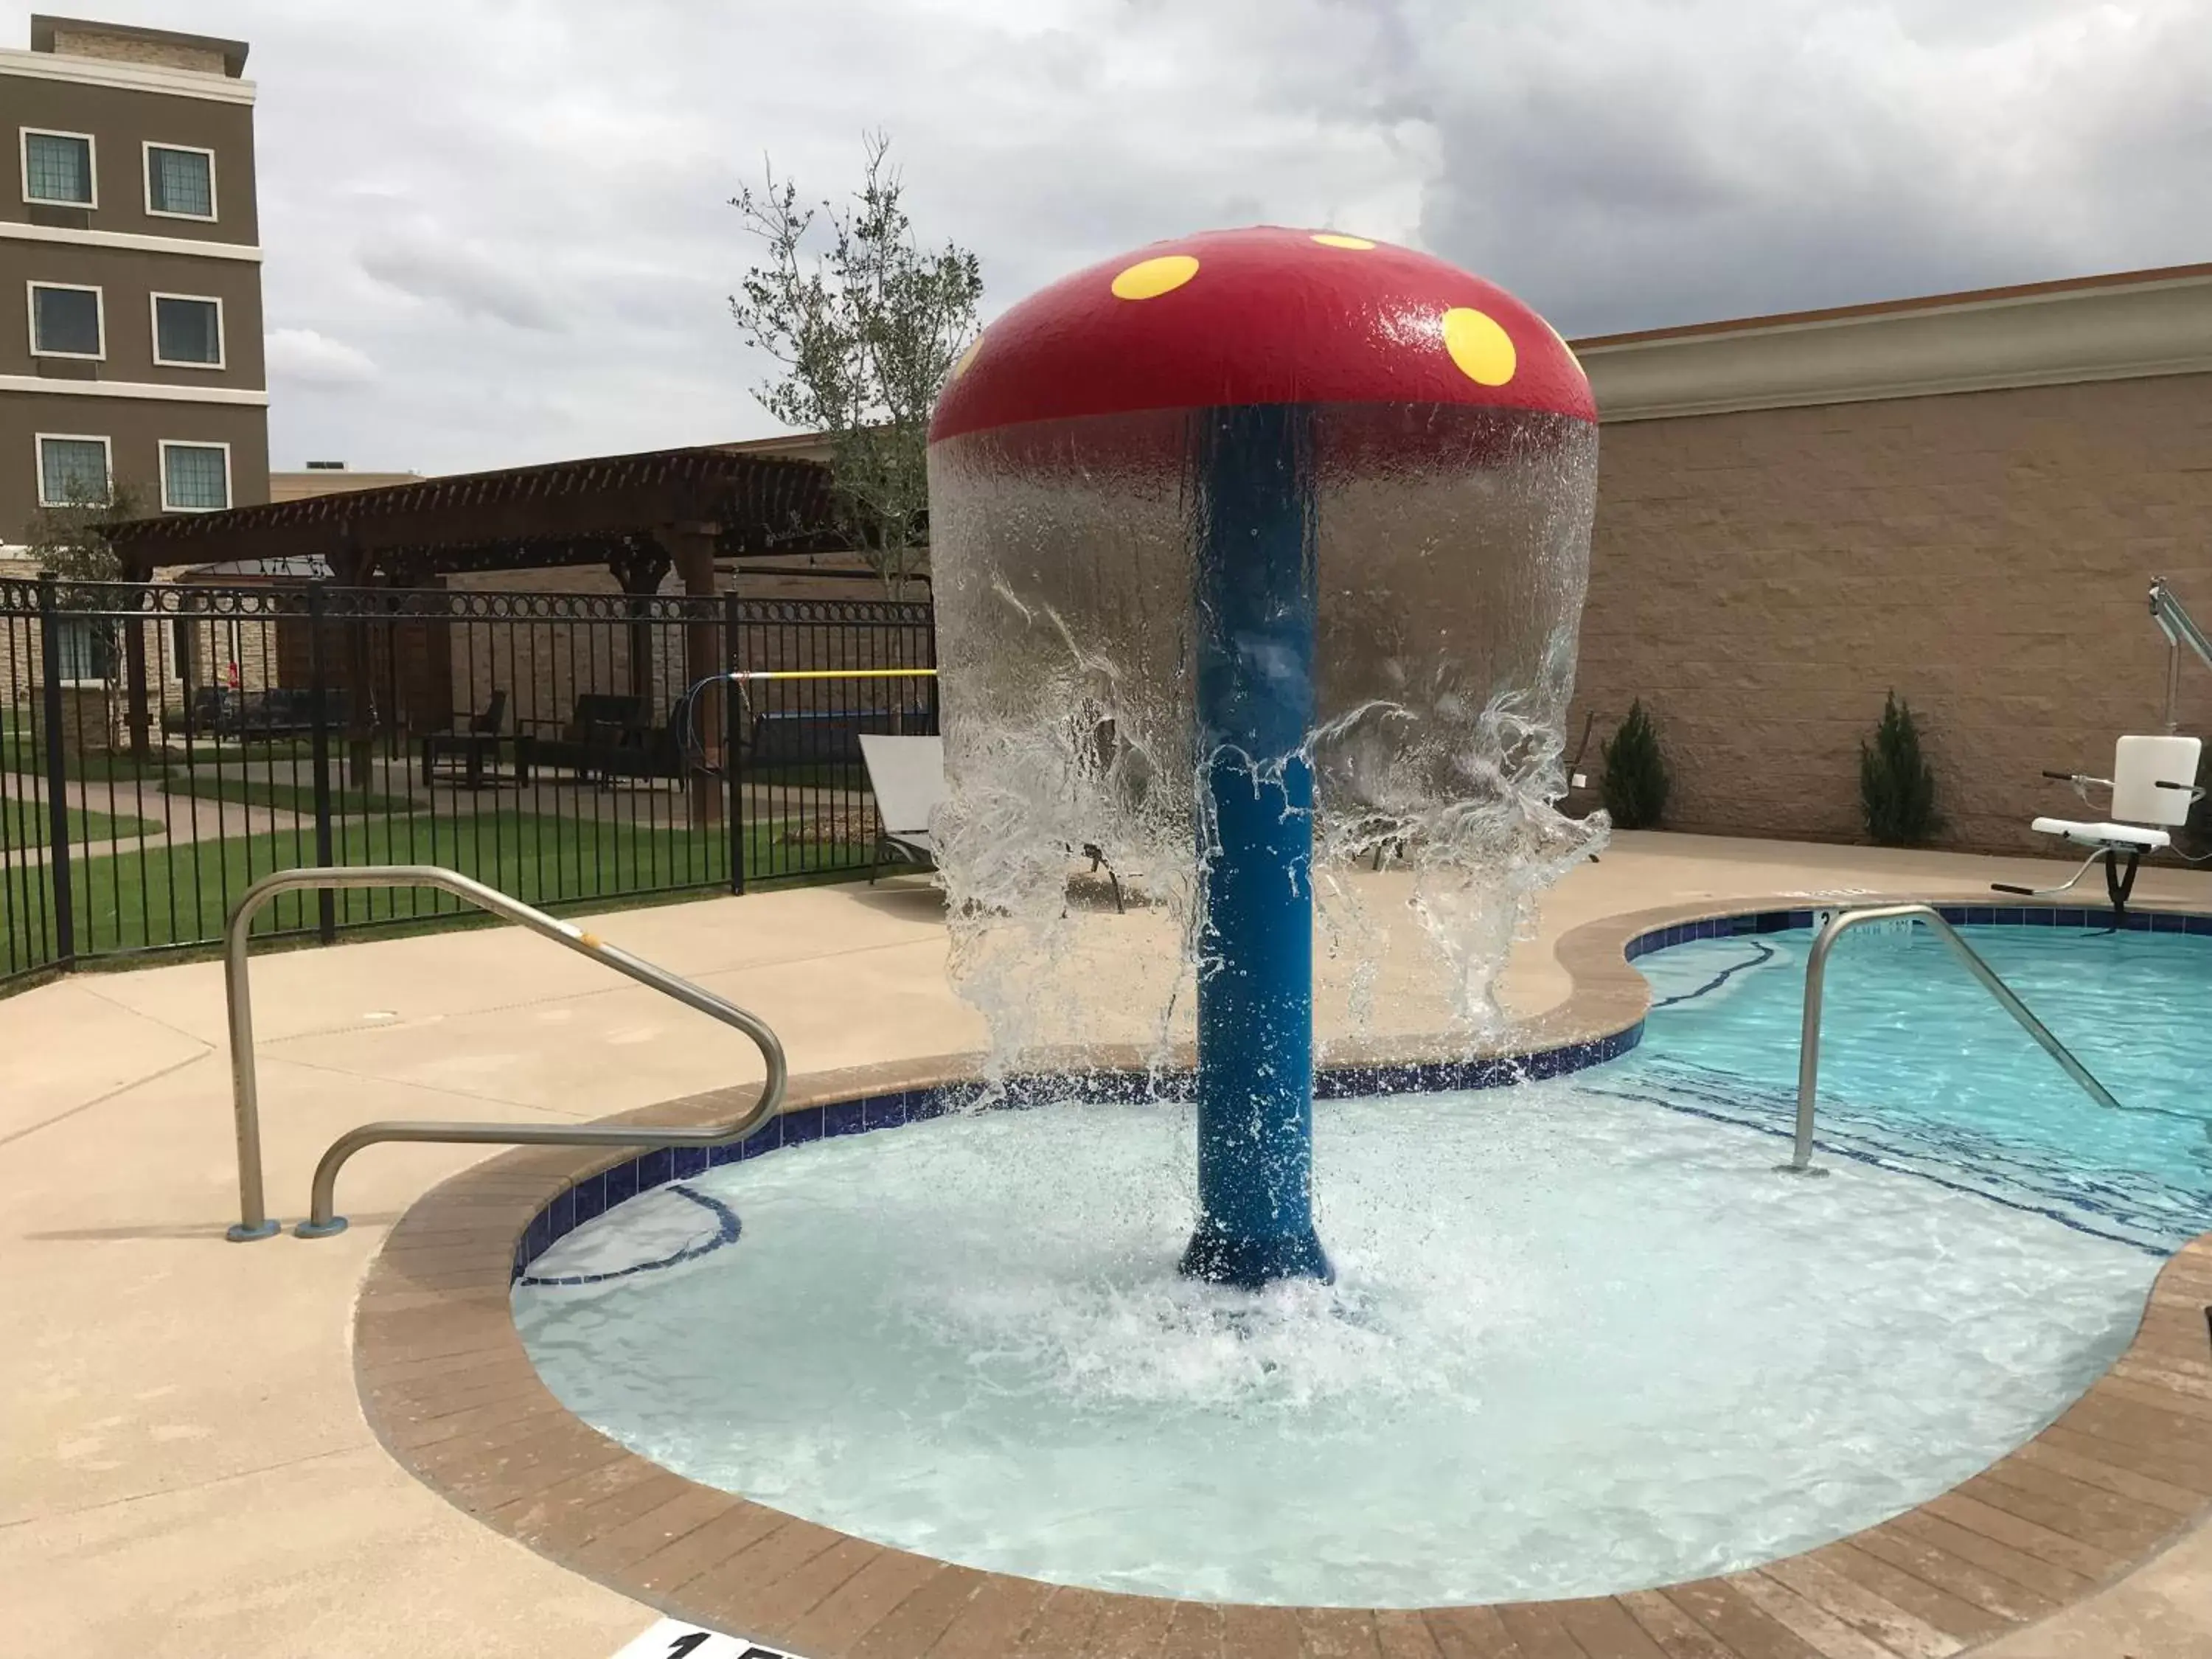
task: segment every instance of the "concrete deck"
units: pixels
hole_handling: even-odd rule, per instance
[[[0,1003],[0,1577],[11,1648],[85,1656],[514,1655],[604,1659],[653,1620],[647,1608],[550,1563],[459,1512],[392,1462],[362,1419],[349,1340],[356,1291],[396,1218],[434,1183],[483,1158],[477,1148],[378,1147],[348,1170],[341,1197],[354,1229],[333,1241],[225,1244],[235,1196],[220,967],[211,963],[69,979]],[[272,1207],[296,1218],[314,1156],[339,1131],[370,1118],[479,1116],[581,1120],[704,1091],[757,1075],[744,1040],[543,942],[506,930],[394,940],[270,957],[258,973],[257,1012]],[[607,938],[758,1011],[781,1030],[800,1073],[918,1059],[980,1043],[982,1027],[945,982],[945,934],[933,894],[911,887],[821,889],[624,913],[597,925]],[[2052,864],[1630,835],[1599,866],[1582,867],[1548,898],[1539,936],[1519,949],[1506,990],[1517,1015],[1559,1009],[1571,983],[1553,952],[1561,936],[1586,922],[1656,906],[1852,890],[1979,896],[1990,880],[2052,881]],[[2201,1529],[2130,1576],[1981,1650],[2014,1659],[2212,1659],[2212,1529]],[[1858,1630],[1798,1651],[1908,1659],[1957,1650],[1918,1633]],[[2212,908],[2212,873],[2146,872],[2137,896]]]

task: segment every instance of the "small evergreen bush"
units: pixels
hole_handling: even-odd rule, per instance
[[[1670,787],[1670,778],[1653,723],[1638,698],[1603,750],[1601,788],[1604,802],[1614,826],[1623,830],[1656,829],[1661,824]]]
[[[1936,805],[1936,783],[1933,771],[1922,752],[1915,721],[1909,705],[1899,701],[1892,690],[1871,746],[1862,741],[1861,792],[1868,836],[1879,846],[1911,846],[1925,842],[1942,824]]]

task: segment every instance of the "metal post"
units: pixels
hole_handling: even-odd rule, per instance
[[[1332,1271],[1311,1219],[1312,1036],[1312,772],[1305,748],[1314,715],[1317,583],[1311,413],[1294,404],[1216,409],[1193,416],[1202,517],[1196,551],[1197,750],[1201,772],[1201,889],[1206,933],[1198,983],[1198,1154],[1200,1217],[1181,1266],[1191,1276],[1252,1289],[1288,1277],[1328,1279]]]
[[[45,728],[49,839],[47,871],[53,894],[56,963],[73,967],[76,953],[68,815],[68,772],[63,733],[63,703],[61,683],[61,621],[54,576],[43,571],[38,577],[42,678],[42,718]]]
[[[326,867],[336,865],[327,714],[327,684],[323,643],[323,627],[326,592],[325,585],[318,580],[308,586],[310,682],[313,711],[312,760],[317,865]],[[326,886],[318,893],[319,935],[322,944],[334,944],[337,935],[336,893]]]
[[[2101,1105],[2115,1110],[2128,1109],[2102,1085],[1935,908],[1924,903],[1903,903],[1838,911],[1820,932],[1808,955],[1801,1035],[1799,1079],[1793,1155],[1790,1163],[1777,1168],[1786,1173],[1822,1175],[1826,1171],[1811,1167],[1825,970],[1828,956],[1844,932],[1882,920],[1911,919],[1930,928],[2027,1034],[2059,1064],[2072,1079]]]
[[[730,891],[741,896],[745,891],[745,836],[743,792],[743,734],[739,727],[740,708],[738,676],[738,654],[740,625],[739,598],[733,586],[722,595],[722,647],[720,656],[724,673],[720,690],[723,702],[721,758],[727,794],[726,816],[730,862]]]
[[[274,872],[251,885],[231,910],[225,929],[225,972],[242,1218],[226,1234],[236,1242],[265,1238],[281,1230],[265,1213],[248,964],[252,921],[266,903],[284,891],[315,888],[427,888],[445,891],[555,941],[739,1030],[751,1039],[763,1059],[764,1079],[760,1096],[726,1124],[682,1128],[634,1125],[584,1126],[514,1123],[384,1122],[360,1126],[333,1142],[316,1165],[309,1218],[295,1230],[301,1237],[328,1237],[345,1230],[346,1220],[334,1213],[335,1180],[347,1160],[368,1146],[392,1142],[662,1147],[714,1147],[742,1139],[780,1110],[788,1073],[780,1039],[758,1017],[570,923],[558,920],[457,872],[431,866],[365,866],[350,868],[297,869]]]

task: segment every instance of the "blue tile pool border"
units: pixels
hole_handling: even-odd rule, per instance
[[[978,1080],[962,1080],[789,1108],[743,1141],[712,1148],[652,1149],[575,1181],[535,1214],[514,1244],[510,1284],[526,1278],[531,1263],[566,1235],[628,1200],[696,1174],[792,1146],[925,1121],[972,1106],[985,1091]],[[1620,1057],[1640,1043],[1645,1024],[1641,1018],[1615,1032],[1524,1054],[1439,1060],[1325,1065],[1316,1073],[1316,1101],[1380,1095],[1480,1090],[1560,1077]],[[1007,1080],[992,1109],[1018,1109],[1054,1101],[1139,1103],[1189,1081],[1187,1069],[1046,1072]],[[1632,935],[1621,948],[1626,962],[1693,941],[1811,928],[1820,912],[1851,908],[1850,900],[1727,914],[1653,927]],[[2094,932],[2115,930],[2111,908],[1939,903],[1932,907],[1953,926],[2048,927]],[[2124,931],[2212,935],[2212,915],[2134,909],[2120,918]]]

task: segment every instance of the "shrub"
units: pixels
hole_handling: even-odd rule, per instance
[[[1653,723],[1638,698],[1616,732],[1603,745],[1602,797],[1615,827],[1625,830],[1655,829],[1661,825],[1671,781]]]
[[[1912,711],[1891,691],[1871,746],[1862,741],[1861,792],[1868,836],[1878,845],[1908,846],[1923,843],[1942,825],[1936,806],[1936,782],[1932,769],[1923,755]]]

